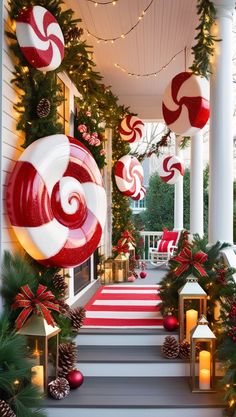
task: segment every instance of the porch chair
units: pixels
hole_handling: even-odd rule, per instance
[[[150,247],[149,250],[149,255],[150,263],[155,266],[159,266],[166,265],[172,256],[174,256],[174,252],[177,247],[178,241],[180,237],[181,231],[170,231],[167,229],[163,229],[163,234],[161,238],[157,243],[157,247]]]

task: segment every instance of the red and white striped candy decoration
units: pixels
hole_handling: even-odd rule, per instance
[[[22,10],[17,19],[16,24],[16,36],[22,52],[27,61],[35,68],[41,71],[52,71],[59,67],[64,57],[64,39],[62,31],[55,17],[46,9],[40,6],[34,6],[23,10]]]
[[[161,179],[165,182],[169,184],[174,184],[178,182],[184,174],[184,166],[180,159],[178,157],[169,155],[169,156],[164,157],[160,164],[158,168],[158,173]]]
[[[120,135],[123,140],[131,143],[134,142],[138,141],[142,138],[144,130],[144,125],[143,121],[138,118],[138,117],[130,115],[127,115],[121,122],[119,129],[119,131]]]
[[[82,263],[91,256],[99,244],[105,222],[106,212],[106,196],[101,175],[96,163],[90,152],[77,139],[61,134],[41,138],[31,144],[23,153],[17,162],[10,178],[7,191],[7,207],[10,221],[19,241],[26,251],[35,259],[46,266],[73,267]]]
[[[141,189],[138,194],[131,196],[132,199],[136,201],[140,201],[140,200],[144,199],[144,198],[146,195],[146,189],[143,185],[141,188]]]
[[[118,160],[115,165],[114,169],[115,179],[118,189],[126,196],[136,196],[141,191],[143,179],[143,170],[142,166],[136,157],[129,155],[125,155]]]
[[[164,93],[162,105],[162,111],[165,122],[172,131],[180,135],[193,136],[204,127],[208,120],[210,112],[209,107],[209,82],[204,78],[189,72],[182,72],[175,76],[167,87]]]

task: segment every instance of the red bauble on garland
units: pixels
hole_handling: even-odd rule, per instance
[[[166,330],[169,331],[173,331],[177,329],[178,327],[178,321],[176,317],[171,314],[166,315],[163,320],[163,325]]]
[[[66,378],[69,383],[71,389],[75,389],[81,386],[84,380],[84,376],[83,375],[79,370],[74,369],[67,374]]]
[[[144,271],[141,271],[140,274],[139,274],[141,279],[145,279],[147,275],[148,274]]]

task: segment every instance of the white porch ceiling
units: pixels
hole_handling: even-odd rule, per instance
[[[103,42],[97,43],[96,39],[87,35],[86,30],[101,38],[112,38],[127,32],[137,21],[142,12],[149,4],[151,0],[119,0],[116,5],[99,5],[95,7],[93,3],[87,0],[66,0],[67,6],[71,7],[83,21],[82,25],[88,44],[94,46],[94,58],[98,70],[104,78],[104,84],[112,87],[112,92],[119,97],[119,102],[128,106],[142,118],[148,120],[158,119],[162,118],[161,109],[161,100],[164,89],[175,74],[185,70],[185,57],[184,48],[187,47],[186,58],[187,68],[191,61],[191,48],[195,34],[195,28],[198,22],[196,11],[196,0],[154,0],[147,12],[135,29],[123,39],[119,39],[113,43],[109,42]],[[115,67],[116,63],[133,73],[144,74],[157,72],[167,64],[178,51],[181,51],[172,62],[155,77],[133,77]],[[102,3],[108,0],[97,0]]]

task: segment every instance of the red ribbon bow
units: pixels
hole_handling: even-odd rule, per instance
[[[31,313],[35,314],[42,315],[49,325],[54,326],[54,322],[53,318],[49,309],[59,312],[59,306],[55,302],[55,298],[51,291],[46,291],[47,287],[39,283],[38,289],[36,291],[35,295],[31,290],[28,284],[21,287],[21,291],[16,295],[14,304],[12,305],[12,309],[23,308],[23,309],[16,320],[15,324],[18,331],[21,328]]]
[[[203,263],[207,261],[208,257],[208,256],[205,252],[200,251],[194,254],[193,253],[191,249],[187,247],[185,247],[178,255],[172,258],[172,260],[178,263],[179,265],[175,271],[175,275],[178,277],[181,275],[191,267],[197,271],[202,277],[207,276],[207,274],[205,270],[202,265]]]
[[[126,240],[128,242],[134,243],[135,241],[135,240],[131,233],[127,230],[123,232],[121,236],[122,236],[122,238]]]
[[[128,253],[129,251],[129,247],[127,243],[123,242],[122,238],[121,240],[120,238],[116,246],[113,247],[113,251],[115,251],[119,253]]]

